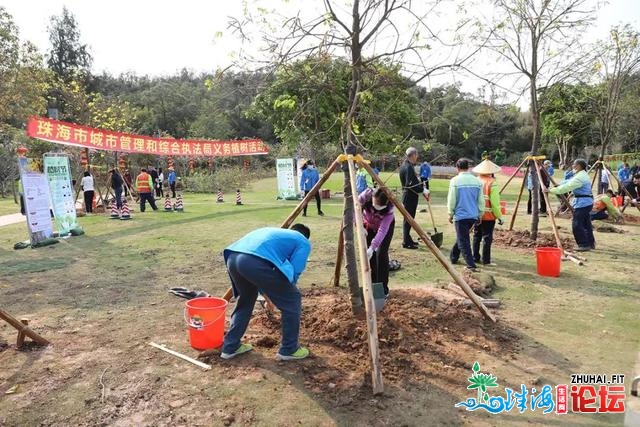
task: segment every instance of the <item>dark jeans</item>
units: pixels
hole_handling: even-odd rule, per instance
[[[158,209],[156,205],[154,197],[152,192],[148,192],[150,193],[139,193],[140,199],[140,210],[141,212],[145,212],[146,206],[146,201],[148,201],[151,207],[154,211]]]
[[[608,182],[602,183],[604,182],[599,182],[598,187],[598,194],[602,194],[606,192],[609,188],[609,184]]]
[[[270,262],[256,256],[242,253],[231,253],[226,264],[227,268],[237,300],[236,306],[232,314],[230,327],[225,336],[222,352],[227,353],[234,353],[241,344],[241,340],[247,329],[256,301],[259,292],[267,296],[281,312],[282,336],[282,341],[279,353],[283,355],[291,355],[300,348],[298,344],[301,312],[301,295],[297,287],[289,282],[282,272]]]
[[[482,222],[474,227],[473,244],[473,257],[475,262],[478,262],[482,261],[482,264],[491,264],[491,247],[496,220],[482,220]],[[481,240],[483,244],[482,251],[482,257],[480,253],[480,248]]]
[[[590,212],[590,217],[591,221],[596,220],[600,220],[607,219],[609,215],[606,209],[603,209],[605,210],[594,212]]]
[[[122,193],[123,189],[122,187],[118,187],[114,189],[116,205],[117,209],[121,209],[122,207]]]
[[[403,205],[413,219],[415,217],[418,204],[418,195],[408,190],[404,191],[402,201]],[[411,229],[411,225],[405,220],[403,222],[403,245],[414,245],[415,243],[410,234]]]
[[[542,191],[540,191],[539,200],[540,208],[539,212],[542,213],[547,213],[547,209],[546,202],[543,195]],[[527,203],[527,214],[531,214],[532,212],[532,191],[528,189],[529,193],[529,197]]]
[[[92,191],[84,191],[84,196],[85,210],[86,213],[92,213],[93,211],[93,205],[94,191],[90,190]]]
[[[390,225],[389,229],[379,248],[374,253],[370,261],[370,264],[372,283],[382,283],[384,288],[385,295],[389,293],[388,283],[389,279],[389,247],[394,234],[395,220]],[[371,230],[367,229],[367,245],[370,245],[378,230]]]
[[[322,212],[321,209],[321,202],[320,193],[318,190],[315,194],[315,198],[318,212],[319,214]],[[307,213],[307,204],[306,203],[303,209],[303,214],[306,215]],[[305,196],[311,191],[305,190],[304,192]]]
[[[155,192],[156,196],[159,197],[163,197],[164,194],[163,189],[163,184],[161,183],[156,183]]]
[[[421,182],[423,183],[423,187],[429,189],[429,179],[427,178],[420,177]]]
[[[595,242],[590,215],[593,205],[580,208],[574,208],[572,223],[572,231],[577,244],[581,247],[590,247],[595,246]]]
[[[471,229],[476,222],[476,219],[462,219],[454,222],[456,233],[456,242],[451,250],[450,259],[453,264],[458,262],[461,252],[466,263],[469,268],[476,268],[471,248],[471,243],[469,235]]]
[[[174,182],[172,183],[170,183],[170,188],[172,192],[172,198],[175,198],[176,196],[176,183]]]

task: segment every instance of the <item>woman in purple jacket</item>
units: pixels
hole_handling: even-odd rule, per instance
[[[385,297],[389,297],[388,279],[389,281],[389,255],[388,251],[393,235],[395,222],[393,210],[393,206],[389,201],[386,194],[379,188],[374,189],[368,188],[359,195],[359,201],[363,208],[364,223],[367,233],[367,245],[368,243],[367,255],[369,259],[373,283],[382,283],[384,288]]]

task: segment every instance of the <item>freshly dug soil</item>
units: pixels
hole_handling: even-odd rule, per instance
[[[625,230],[616,227],[612,225],[607,224],[603,224],[594,228],[596,232],[613,233],[618,233],[622,234],[625,233]]]
[[[479,350],[494,354],[515,354],[518,346],[518,336],[504,325],[485,320],[475,307],[464,306],[462,298],[449,291],[440,289],[393,290],[385,308],[377,317],[381,368],[385,384],[408,389],[413,385],[431,381],[435,378],[460,378],[467,374],[473,363],[471,355]],[[370,359],[366,321],[353,318],[347,292],[343,289],[311,289],[303,291],[303,311],[301,325],[300,343],[311,350],[312,356],[305,361],[284,363],[301,377],[305,387],[315,393],[327,394],[329,398],[335,398],[338,405],[350,405],[357,397],[370,398]],[[244,339],[254,344],[257,352],[272,355],[280,342],[280,327],[279,314],[269,318],[262,309],[257,309]],[[249,356],[243,359],[244,367],[260,365],[262,358]],[[214,355],[207,358],[209,363],[218,364],[220,359]]]
[[[625,213],[624,215],[623,213],[625,223],[630,224],[640,224],[640,216],[635,214],[629,214]]]
[[[553,233],[538,233],[537,240],[533,241],[531,239],[529,230],[515,230],[511,231],[505,230],[494,230],[493,244],[505,248],[511,248],[525,252],[530,252],[534,251],[536,247],[556,247],[556,241]],[[575,247],[575,242],[573,238],[560,235],[560,237],[564,250],[571,250]]]

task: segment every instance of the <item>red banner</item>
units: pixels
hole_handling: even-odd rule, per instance
[[[161,138],[155,138],[139,135],[127,134],[105,130],[90,128],[76,124],[39,117],[31,117],[28,123],[27,135],[34,138],[56,143],[91,149],[146,154],[180,156],[239,156],[268,154],[268,146],[258,139],[235,140],[225,141],[184,140]]]

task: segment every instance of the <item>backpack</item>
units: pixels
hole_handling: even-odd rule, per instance
[[[357,174],[356,181],[356,188],[357,194],[361,194],[364,190],[366,190],[368,186],[367,184],[366,175],[364,174]]]

